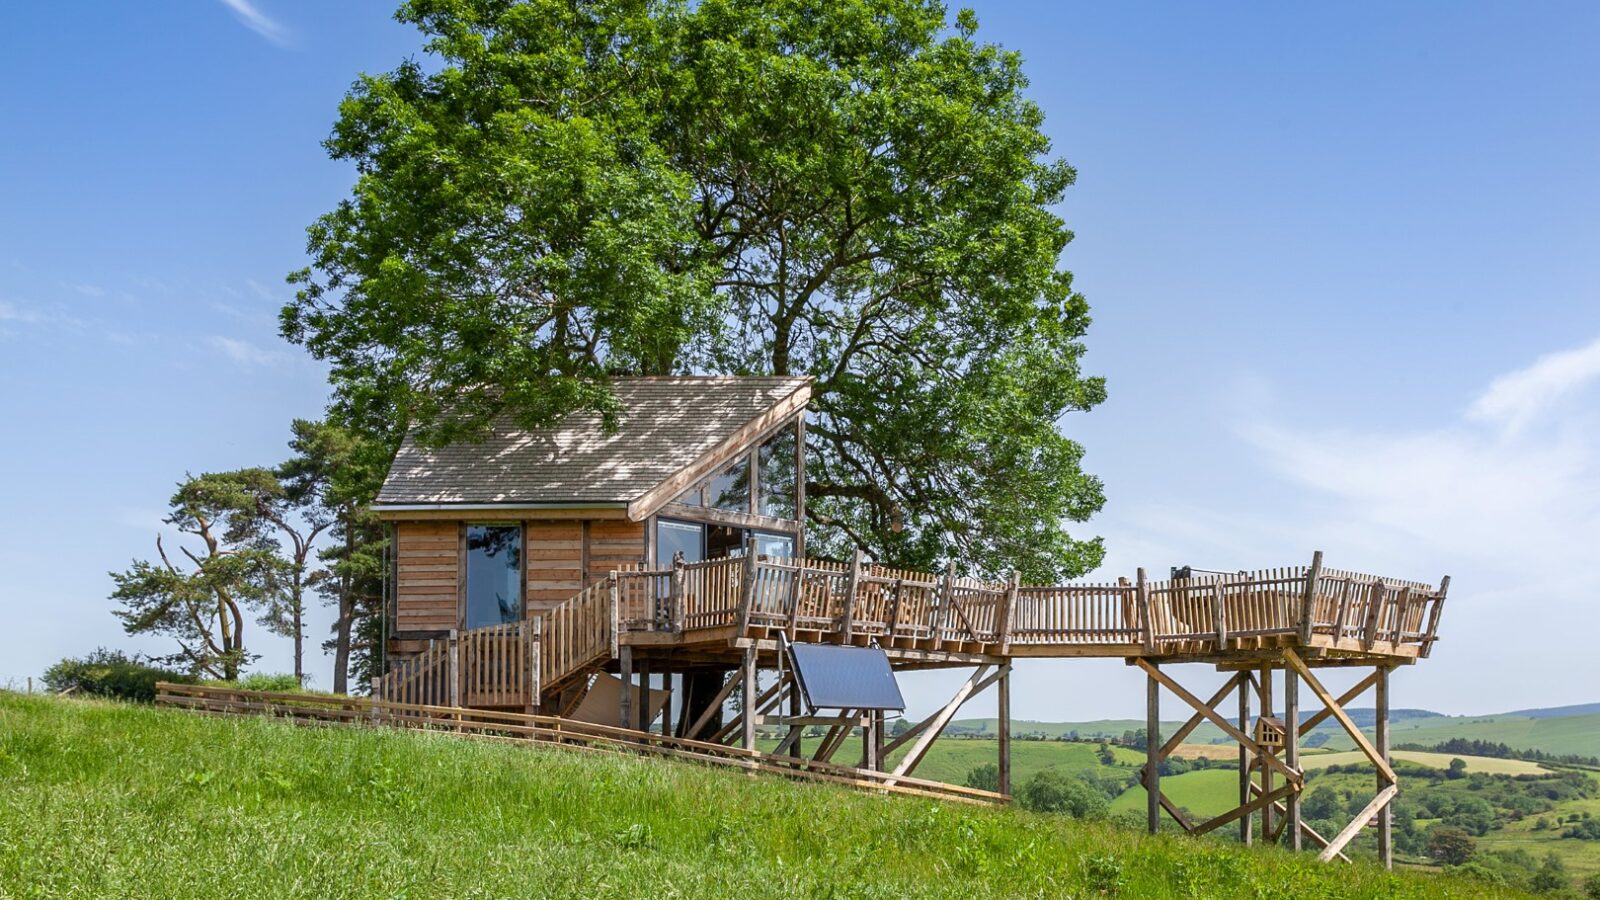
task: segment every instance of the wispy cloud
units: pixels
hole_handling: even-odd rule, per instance
[[[45,321],[45,315],[38,311],[23,307],[11,301],[0,300],[0,322],[12,322],[22,324],[33,324]]]
[[[283,352],[265,349],[247,341],[221,336],[213,335],[206,339],[207,344],[227,357],[241,367],[251,368],[280,366],[289,362],[290,356]]]
[[[287,28],[261,11],[252,0],[220,0],[222,4],[232,11],[240,23],[271,43],[281,47],[289,45],[289,33]]]
[[[1547,354],[1528,367],[1497,377],[1469,408],[1469,416],[1476,420],[1496,424],[1509,432],[1516,432],[1527,426],[1552,405],[1600,378],[1600,338],[1585,346]]]

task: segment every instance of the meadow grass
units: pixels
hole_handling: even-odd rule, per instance
[[[1427,874],[1317,864],[1312,857],[1165,835],[1152,838],[1113,825],[912,798],[881,796],[654,759],[466,740],[448,736],[343,727],[308,728],[260,718],[219,718],[117,703],[0,694],[0,896],[238,897],[475,896],[790,896],[1471,897],[1494,895],[1486,885]]]

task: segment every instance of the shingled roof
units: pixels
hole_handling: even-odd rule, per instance
[[[405,438],[376,501],[376,508],[418,506],[478,505],[531,506],[630,506],[630,515],[637,514],[636,503],[678,473],[701,465],[754,440],[770,424],[804,408],[810,397],[809,377],[684,377],[618,378],[612,384],[623,410],[619,430],[605,435],[598,414],[575,414],[558,426],[529,430],[505,423],[480,442],[459,442],[434,450]]]

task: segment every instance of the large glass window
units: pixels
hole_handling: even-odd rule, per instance
[[[666,520],[657,520],[656,533],[656,565],[664,567],[671,564],[676,554],[681,552],[685,562],[700,562],[704,557],[704,525]]]
[[[792,536],[758,532],[754,532],[755,551],[758,555],[777,558],[790,558],[794,556],[794,540]]]
[[[748,454],[744,454],[712,477],[707,484],[707,505],[722,510],[748,513],[751,507],[750,500],[750,466]]]
[[[796,476],[795,433],[792,428],[787,428],[772,437],[760,447],[757,455],[760,468],[758,510],[761,515],[794,520],[796,514]]]
[[[467,530],[466,593],[465,628],[471,629],[517,621],[521,618],[522,548],[522,531],[519,525],[468,525]]]

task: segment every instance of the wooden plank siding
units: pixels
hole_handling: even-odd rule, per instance
[[[459,522],[402,522],[396,524],[397,572],[396,599],[396,630],[403,632],[441,630],[459,627],[460,558],[461,554],[460,526]]]
[[[605,578],[612,570],[637,568],[645,564],[646,545],[645,541],[646,527],[644,522],[593,520],[588,523],[588,545],[586,577],[589,582]]]
[[[547,522],[526,522],[524,529],[525,546],[524,569],[526,587],[524,615],[537,615],[574,596],[582,590],[583,526],[579,519]]]

